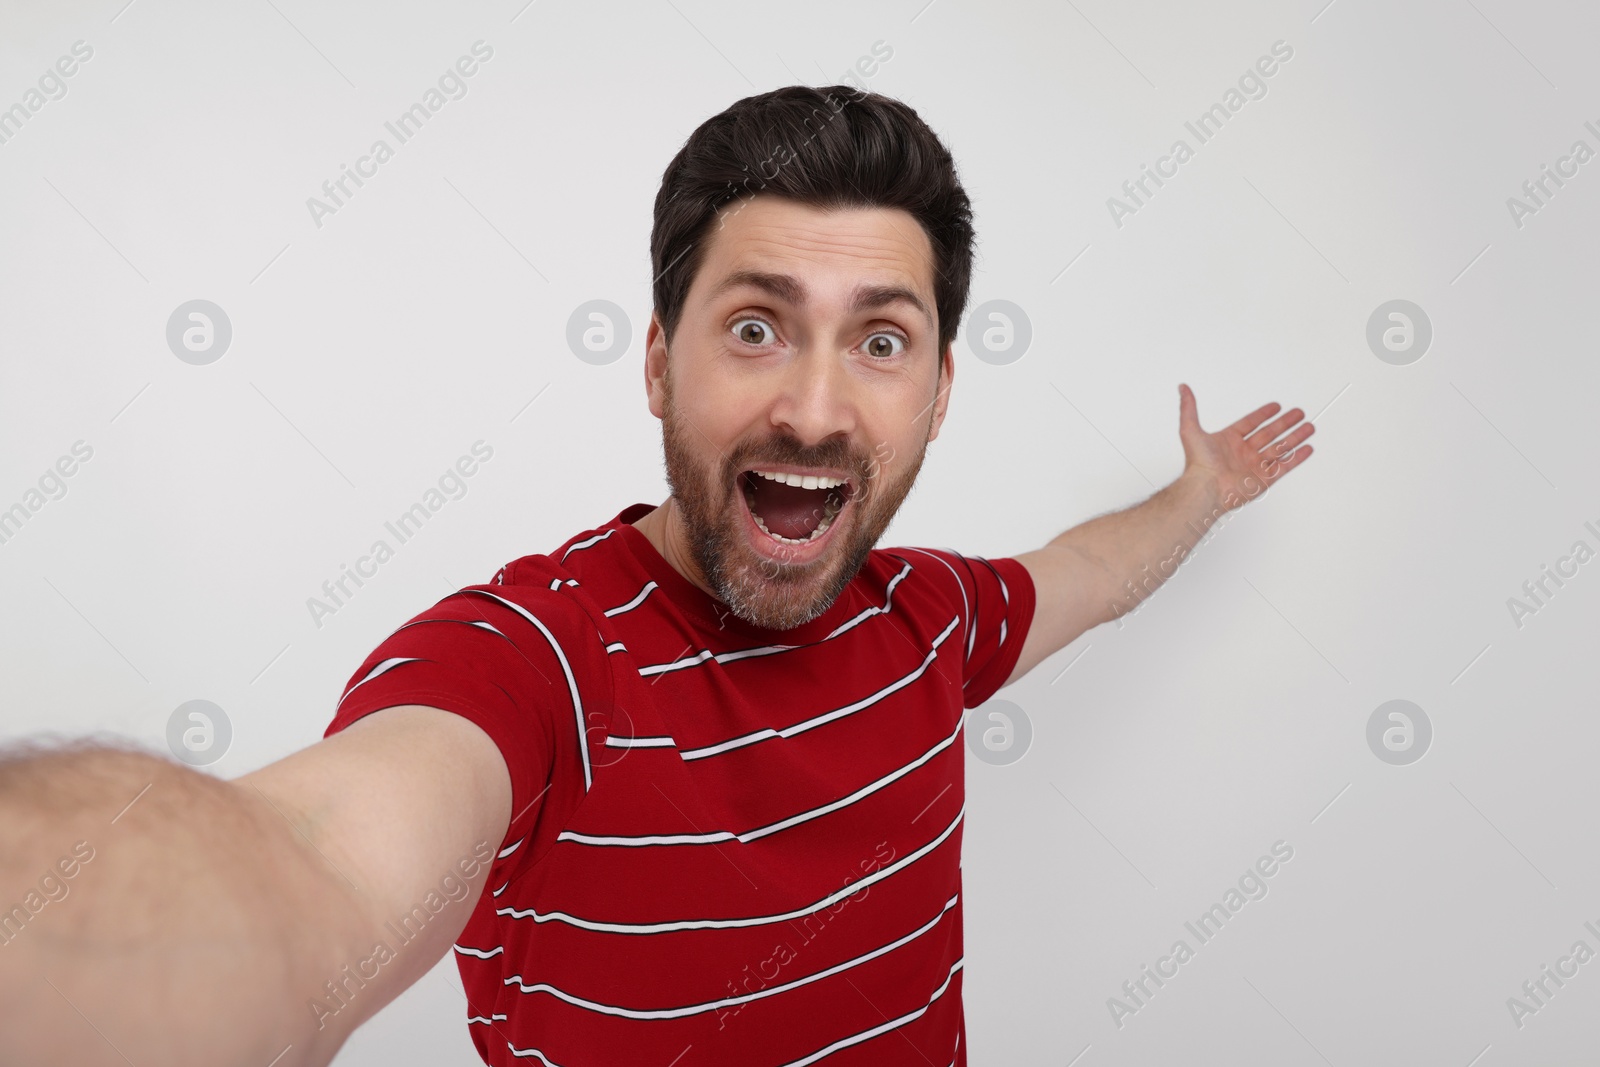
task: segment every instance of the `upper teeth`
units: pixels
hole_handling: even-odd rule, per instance
[[[809,489],[826,489],[835,487],[845,484],[845,480],[826,476],[804,475],[756,470],[752,472],[764,478],[793,486]]]

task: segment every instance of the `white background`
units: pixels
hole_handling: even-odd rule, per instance
[[[9,508],[79,439],[94,455],[0,550],[2,736],[109,731],[164,749],[168,718],[184,700],[214,700],[232,722],[232,747],[209,770],[231,778],[316,741],[349,674],[385,634],[444,594],[666,492],[641,376],[652,200],[663,168],[694,126],[739,98],[790,83],[833,84],[880,40],[893,50],[869,86],[910,103],[948,143],[974,202],[982,247],[970,305],[1004,298],[1029,315],[1032,347],[1007,366],[975,359],[964,328],[949,419],[886,542],[1010,556],[1091,516],[1136,502],[1180,472],[1177,382],[1193,385],[1207,430],[1273,399],[1316,419],[1315,457],[1227,525],[1126,625],[1094,630],[1006,692],[1034,726],[1031,751],[1009,767],[969,761],[967,1005],[973,1063],[1578,1064],[1600,1044],[1600,962],[1590,963],[1519,1029],[1505,1002],[1600,920],[1600,868],[1594,837],[1599,563],[1588,563],[1519,628],[1506,602],[1600,523],[1594,452],[1597,160],[1517,226],[1506,201],[1580,139],[1600,151],[1596,8],[1580,1],[1001,4],[951,0],[771,7],[716,2],[364,4],[155,0],[0,5],[0,107],[10,107],[79,39],[94,55],[0,150],[0,502]],[[338,1064],[474,1064],[454,963],[448,960],[350,1040]],[[306,603],[480,438],[494,457],[352,600],[316,625]],[[1254,900],[1119,1029],[1106,1005],[1280,839],[1295,853]],[[305,202],[335,177],[480,38],[494,57],[336,213],[315,224]],[[617,362],[594,367],[566,347],[567,316],[593,298],[627,308],[634,342]],[[1421,705],[1435,733],[1423,760],[1392,767],[1367,748],[1368,716],[1395,697]],[[1368,315],[1397,297],[1422,306],[1435,334],[1423,359],[1394,367],[1367,347]],[[224,308],[234,336],[221,360],[193,367],[167,348],[167,317],[196,297]],[[1294,54],[1208,144],[1184,130],[1280,39]],[[1197,152],[1136,214],[1114,223],[1106,201],[1182,136]]]

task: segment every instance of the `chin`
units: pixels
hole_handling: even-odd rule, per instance
[[[806,562],[795,562],[793,546],[782,545],[756,526],[742,498],[733,499],[699,563],[713,589],[736,617],[754,626],[782,631],[809,623],[827,611],[839,597],[866,560],[871,544],[862,549],[854,522],[841,523],[836,542],[831,535],[819,551],[807,552]]]

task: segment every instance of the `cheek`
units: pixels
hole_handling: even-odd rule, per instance
[[[685,432],[695,453],[701,456],[707,464],[720,468],[741,440],[745,421],[737,417],[738,409],[731,400],[727,405],[702,404],[680,409]]]
[[[759,412],[765,411],[766,399],[746,385],[730,380],[731,376],[726,371],[705,376],[686,388],[675,382],[673,402],[686,433],[692,437],[691,447],[698,453],[711,455],[719,463],[740,444],[760,438]]]
[[[675,389],[664,436],[669,447],[677,456],[676,462],[691,468],[693,478],[702,485],[702,492],[718,492],[713,483],[720,483],[727,465],[727,458],[739,442],[738,430],[728,418],[727,412],[702,402],[686,403],[682,391]]]

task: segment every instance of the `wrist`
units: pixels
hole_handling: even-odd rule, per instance
[[[1225,500],[1217,476],[1206,468],[1188,464],[1177,480],[1183,495],[1197,513],[1207,516],[1224,512],[1243,503],[1242,499],[1230,505]]]

